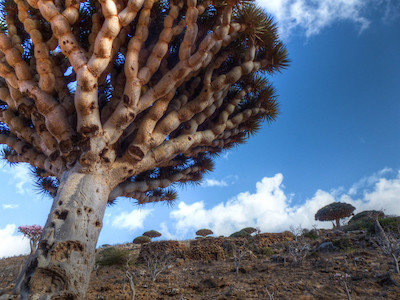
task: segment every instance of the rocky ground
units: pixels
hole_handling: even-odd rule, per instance
[[[239,267],[239,273],[236,274],[231,244],[241,245],[243,240],[228,238],[208,238],[201,240],[178,242],[171,241],[155,243],[159,249],[168,249],[170,261],[166,270],[158,276],[155,282],[151,281],[142,256],[146,256],[146,248],[130,244],[112,246],[118,249],[125,249],[131,256],[140,258],[128,267],[129,271],[133,272],[136,291],[136,299],[270,299],[268,292],[278,299],[347,299],[346,285],[351,299],[400,299],[400,276],[393,273],[392,261],[381,254],[371,235],[362,231],[346,233],[341,232],[323,231],[313,238],[302,237],[297,244],[301,246],[307,245],[311,248],[304,252],[305,258],[295,264],[289,252],[289,245],[296,245],[289,233],[277,234],[262,234],[255,237],[245,246],[246,254]],[[130,299],[130,289],[125,275],[126,265],[98,267],[93,271],[87,299]],[[11,288],[20,267],[26,257],[20,256],[0,260],[0,289]]]

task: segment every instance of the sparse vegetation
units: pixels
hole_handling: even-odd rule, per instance
[[[252,227],[247,227],[242,229],[239,231],[245,232],[251,235],[252,234],[257,232],[258,230],[256,228]]]
[[[250,235],[247,231],[240,230],[240,231],[235,232],[230,235],[230,237],[241,238],[247,238],[251,237],[251,233]]]
[[[290,233],[275,234],[263,233],[249,238],[240,238],[222,237],[188,242],[167,241],[151,242],[139,247],[129,244],[110,246],[99,249],[96,262],[99,267],[92,275],[88,299],[111,299],[118,298],[129,299],[150,297],[151,299],[177,297],[189,299],[198,298],[214,299],[216,294],[229,298],[242,299],[270,299],[311,297],[332,299],[340,298],[369,299],[380,298],[397,299],[400,294],[400,275],[392,271],[388,274],[388,262],[390,257],[390,270],[395,270],[395,264],[391,255],[383,251],[386,247],[381,248],[384,243],[378,241],[379,234],[367,234],[357,231],[345,233],[340,230],[321,230],[317,239],[313,239],[308,236],[313,230],[303,230],[296,243]],[[3,282],[9,282],[3,275],[9,267],[3,268],[0,259],[0,290],[6,286]],[[335,246],[326,252],[320,252],[316,249],[323,243],[329,243]],[[396,235],[397,231],[390,232],[388,228],[384,233]],[[219,250],[224,253],[215,255]],[[394,221],[388,221],[392,226]],[[317,286],[322,288],[311,288]],[[291,262],[292,266],[286,263]]]
[[[385,216],[385,215],[382,211],[372,210],[366,210],[368,211],[363,211],[354,215],[348,222],[349,225],[355,222],[362,220],[374,220],[377,218],[384,218]]]
[[[316,229],[309,230],[307,229],[303,229],[302,234],[303,237],[306,238],[313,240],[317,240],[318,238],[318,234]]]
[[[265,256],[271,256],[275,254],[275,252],[272,248],[268,247],[263,247],[259,248],[257,253],[258,253]]]
[[[399,265],[400,255],[400,232],[385,232],[380,223],[379,220],[375,220],[376,232],[376,241],[379,246],[384,254],[388,256],[392,259],[393,263],[394,272],[398,274],[400,273]]]
[[[248,243],[246,239],[236,239],[238,240],[233,240],[230,244],[233,258],[235,266],[235,271],[238,276],[239,273],[239,269],[242,262],[242,261],[249,252],[248,245],[247,246]]]
[[[112,266],[125,267],[130,259],[130,255],[129,250],[120,249],[113,247],[110,247],[103,249],[99,252],[98,257],[96,260],[96,264],[97,264],[102,267],[108,266]]]
[[[288,247],[288,252],[291,258],[294,265],[302,265],[305,258],[309,255],[311,248],[310,244],[305,241],[297,239],[299,240],[295,241],[289,242]]]
[[[172,255],[165,250],[167,249],[160,249],[150,244],[146,249],[146,251],[142,252],[142,258],[144,259],[147,270],[152,282],[155,282],[158,276],[167,269],[169,265],[172,261]]]
[[[292,234],[294,238],[294,239],[296,243],[298,239],[303,233],[303,229],[301,225],[293,226],[295,225],[290,225],[289,228],[289,230]]]
[[[333,242],[334,247],[342,251],[350,251],[354,249],[354,245],[352,240],[347,237],[341,237]]]
[[[360,230],[364,230],[371,234],[375,232],[375,221],[377,217],[380,223],[380,224],[385,231],[399,231],[400,225],[400,217],[396,216],[384,216],[383,212],[377,211],[366,211],[358,214],[351,218],[346,226],[342,227],[344,231]]]
[[[152,241],[150,237],[146,236],[143,235],[143,236],[136,237],[133,241],[133,244],[138,244],[142,245],[140,244],[150,243]]]

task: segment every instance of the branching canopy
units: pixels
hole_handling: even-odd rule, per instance
[[[331,221],[340,219],[345,218],[351,216],[353,212],[356,208],[350,204],[346,203],[338,202],[334,202],[330,204],[325,206],[319,210],[318,211],[315,215],[315,220],[324,221]]]
[[[2,0],[0,19],[0,143],[5,144],[2,155],[11,164],[25,162],[35,167],[37,186],[54,196],[64,172],[79,166],[79,172],[96,172],[103,169],[113,189],[109,198],[110,203],[120,196],[131,197],[142,203],[173,200],[177,197],[172,185],[200,181],[205,173],[213,170],[213,158],[223,151],[245,142],[248,137],[259,129],[263,121],[272,122],[279,112],[274,89],[267,79],[269,75],[286,67],[288,63],[286,48],[279,39],[276,26],[271,17],[250,1],[242,0],[101,0],[96,2],[88,0]]]

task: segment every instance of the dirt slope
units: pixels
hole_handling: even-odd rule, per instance
[[[234,272],[234,261],[226,246],[233,239],[225,238],[212,238],[198,241],[164,242],[163,247],[170,247],[173,258],[167,270],[160,275],[154,284],[150,279],[144,263],[137,262],[131,269],[135,273],[136,299],[269,299],[267,292],[274,293],[275,299],[347,299],[344,285],[345,279],[352,299],[400,299],[400,276],[392,272],[391,261],[382,255],[369,235],[363,232],[344,234],[325,231],[315,240],[307,240],[312,249],[301,264],[294,265],[287,251],[291,238],[286,234],[277,235],[265,234],[255,238],[257,247],[248,247],[252,250],[241,263],[239,275]],[[87,299],[130,299],[130,290],[121,267],[100,267],[92,273],[91,282]],[[13,257],[0,260],[0,289],[11,288],[14,280],[25,257]],[[335,248],[329,252],[315,251],[322,242],[332,242]],[[134,255],[139,256],[139,248],[131,244],[113,246],[130,250]]]

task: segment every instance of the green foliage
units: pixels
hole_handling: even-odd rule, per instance
[[[251,233],[250,235],[248,232],[241,230],[239,231],[235,232],[229,236],[232,237],[238,237],[247,238],[251,237]]]
[[[145,235],[137,237],[133,240],[134,245],[135,244],[143,244],[151,242],[151,238],[147,236],[143,236]]]
[[[385,217],[385,214],[381,211],[371,210],[367,210],[369,211],[363,211],[355,215],[349,220],[348,224],[350,224],[356,221],[363,220],[369,220],[373,219],[377,217],[381,218]]]
[[[354,245],[351,239],[350,239],[346,237],[343,237],[339,239],[332,242],[333,245],[342,251],[350,251],[354,249]]]
[[[379,217],[379,221],[382,227],[385,231],[392,232],[398,232],[400,229],[400,217],[396,216],[388,216],[390,217],[380,218]]]
[[[345,232],[357,230],[364,230],[370,233],[373,233],[374,231],[374,221],[371,219],[360,219],[358,220],[347,223],[349,224],[342,229],[345,231]]]
[[[122,267],[126,265],[129,261],[129,250],[120,249],[112,247],[107,247],[109,248],[102,249],[99,253],[99,255],[95,263],[102,267],[107,266],[115,266]]]
[[[271,256],[275,254],[275,252],[272,248],[268,247],[262,247],[258,249],[257,253],[262,255],[265,256]]]
[[[318,239],[318,235],[316,231],[317,230],[310,230],[304,229],[302,236],[306,238],[308,238],[312,240],[316,240]]]
[[[364,230],[371,234],[375,232],[375,223],[374,219],[365,217],[364,218],[360,218],[352,221],[348,223],[348,225],[344,227],[344,231]],[[389,217],[384,217],[378,219],[381,225],[384,230],[389,232],[392,231],[396,232],[399,230],[400,226],[400,217],[393,217],[387,216]]]
[[[243,231],[249,234],[253,234],[253,233],[257,232],[257,229],[252,227],[247,227],[242,229],[239,231]]]
[[[211,235],[214,233],[209,229],[201,229],[197,231],[196,230],[196,235],[200,236],[205,237],[209,235]]]

